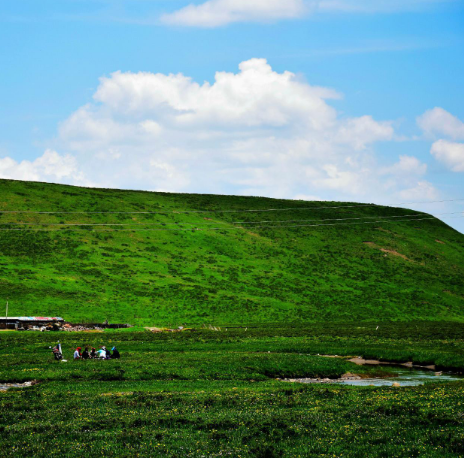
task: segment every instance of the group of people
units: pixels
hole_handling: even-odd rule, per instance
[[[84,351],[82,351],[82,347],[77,347],[74,353],[74,360],[83,359],[120,359],[120,354],[116,347],[112,347],[111,351],[104,346],[102,346],[98,351],[92,347],[85,347]]]

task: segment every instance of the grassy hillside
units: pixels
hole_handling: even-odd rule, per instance
[[[380,217],[416,214],[411,210],[377,206],[327,209],[322,207],[344,205],[339,203],[290,201],[247,197],[156,193],[82,188],[48,184],[0,180],[0,230],[0,249],[0,304],[9,297],[11,315],[60,315],[69,320],[124,322],[147,325],[215,323],[219,324],[268,322],[378,320],[429,320],[464,321],[464,236],[438,220],[406,221],[315,227],[256,227],[242,224],[246,229],[234,227],[233,222],[271,221],[262,225],[316,224],[321,220],[344,218],[374,218],[348,222],[375,221]],[[79,212],[166,212],[161,214],[74,213],[60,214],[4,213],[18,210]],[[223,210],[260,210],[294,208],[290,211],[231,213]],[[39,226],[43,224],[92,224],[88,226]],[[177,213],[188,210],[214,210],[214,213]],[[127,226],[96,226],[107,222]],[[208,226],[208,230],[178,230]],[[312,220],[307,222],[279,223],[279,221]],[[20,222],[35,223],[34,227],[16,224]]]

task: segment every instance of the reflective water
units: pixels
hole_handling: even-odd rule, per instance
[[[18,387],[23,388],[28,386],[32,386],[30,382],[27,382],[23,384],[18,383],[16,384],[0,384],[0,391],[5,391],[11,388],[15,388]]]
[[[464,376],[455,374],[445,373],[437,373],[441,375],[437,375],[434,371],[400,367],[395,366],[393,367],[388,367],[390,372],[397,374],[397,377],[379,378],[373,378],[357,380],[340,380],[336,382],[347,385],[358,386],[391,386],[394,384],[398,384],[401,386],[415,386],[422,385],[427,382],[444,382],[464,380]]]

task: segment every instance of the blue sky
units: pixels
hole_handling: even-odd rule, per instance
[[[464,199],[464,2],[432,0],[375,1],[355,0],[217,0],[188,2],[181,0],[3,0],[0,4],[0,177],[74,184],[186,192],[205,192],[262,195],[287,198],[328,199],[386,203]],[[464,210],[463,202],[415,206],[430,212],[445,213]],[[444,221],[464,232],[464,219],[455,218]]]

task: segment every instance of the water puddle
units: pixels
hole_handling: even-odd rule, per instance
[[[0,383],[0,391],[7,391],[8,389],[15,388],[23,388],[32,386],[37,382],[31,381],[23,383]]]
[[[464,380],[464,376],[456,374],[443,372],[436,372],[429,370],[394,366],[390,366],[388,371],[396,376],[369,378],[365,378],[352,374],[348,374],[339,379],[312,379],[308,378],[294,379],[286,379],[283,381],[290,382],[316,384],[340,384],[354,386],[374,386],[378,387],[385,386],[393,386],[397,387],[404,386],[417,386],[429,383],[460,381]]]
[[[358,379],[347,379],[337,380],[337,383],[348,385],[357,386],[418,386],[430,382],[447,382],[464,380],[463,376],[457,374],[436,372],[429,370],[423,370],[411,368],[395,367],[390,370],[398,376],[393,377]]]

